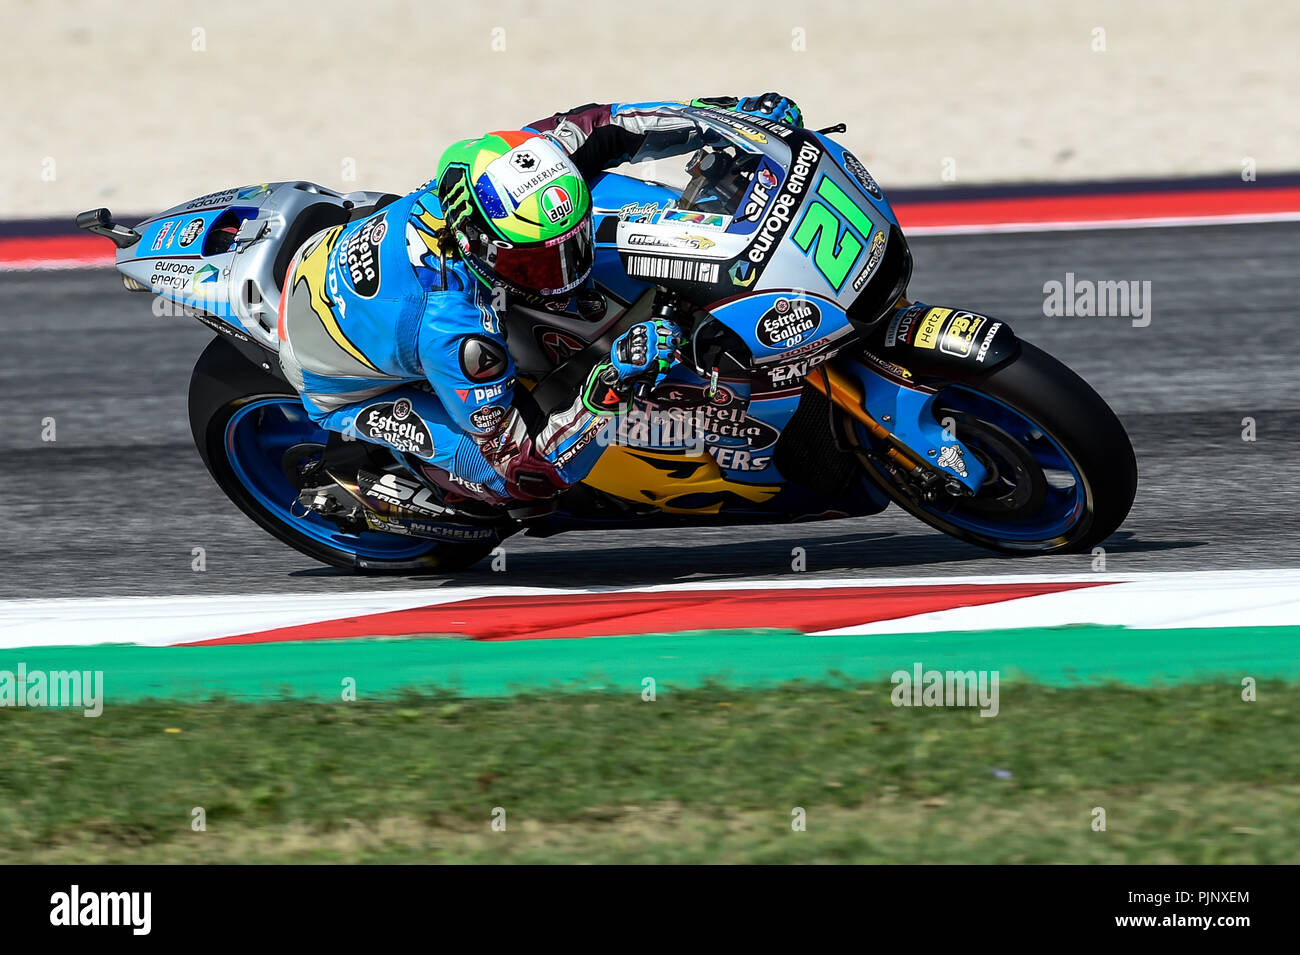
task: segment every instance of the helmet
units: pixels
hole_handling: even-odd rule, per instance
[[[448,148],[439,161],[437,193],[447,222],[467,266],[484,285],[504,287],[530,300],[566,295],[584,283],[591,271],[593,258],[590,194],[581,174],[563,150],[550,139],[530,133],[513,131],[491,133],[479,139],[461,141]]]

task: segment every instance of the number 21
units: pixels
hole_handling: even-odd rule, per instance
[[[792,239],[799,248],[806,253],[815,246],[812,262],[835,291],[839,291],[864,248],[864,243],[849,228],[841,231],[842,217],[864,237],[872,235],[873,223],[835,183],[823,175],[816,188],[816,194],[822,201],[812,201]]]

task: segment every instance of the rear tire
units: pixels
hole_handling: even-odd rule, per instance
[[[189,391],[189,419],[196,448],[215,482],[237,507],[271,535],[309,557],[332,566],[357,573],[394,573],[416,571],[454,572],[469,567],[491,552],[500,540],[466,543],[437,541],[377,534],[309,533],[303,519],[292,516],[288,500],[281,509],[270,506],[242,481],[232,460],[230,425],[239,413],[253,404],[302,408],[298,394],[288,383],[252,363],[224,338],[215,338],[199,357],[192,374]],[[307,447],[309,439],[294,447]],[[291,399],[291,402],[277,402],[273,399]]]
[[[894,502],[922,521],[950,535],[993,550],[1022,556],[1087,550],[1110,536],[1125,521],[1136,495],[1137,469],[1133,448],[1124,427],[1105,401],[1081,378],[1053,356],[1023,340],[1018,357],[985,377],[956,387],[992,398],[1030,421],[1065,454],[1077,475],[1079,500],[1077,517],[1068,529],[1040,540],[1004,538],[955,523],[949,518],[962,513],[952,499],[942,500],[952,508],[945,514],[941,508],[924,506],[900,489],[889,472],[864,455],[858,455],[869,474]],[[861,448],[871,443],[845,416],[845,427],[851,441]],[[1021,489],[1022,500],[1041,500],[1044,487],[1039,483]],[[941,390],[935,408],[942,406],[945,392]],[[997,441],[996,429],[990,429],[991,445]],[[961,439],[963,424],[957,424],[957,434]],[[980,515],[996,512],[986,509]]]

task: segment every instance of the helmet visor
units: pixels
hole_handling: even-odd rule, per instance
[[[485,263],[490,270],[505,281],[521,288],[548,296],[571,291],[585,281],[592,269],[593,255],[590,216],[568,232],[547,242],[519,247],[507,247],[493,243],[488,246]]]

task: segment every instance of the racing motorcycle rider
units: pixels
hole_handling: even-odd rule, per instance
[[[621,334],[575,393],[543,410],[517,382],[500,320],[511,298],[533,306],[587,313],[595,296],[588,287],[594,257],[588,178],[619,162],[671,155],[693,149],[693,124],[654,110],[670,103],[588,105],[538,121],[520,131],[498,132],[452,145],[439,160],[436,180],[356,221],[326,229],[303,244],[287,270],[279,314],[280,362],[312,419],[329,430],[387,446],[419,457],[424,478],[452,494],[493,504],[545,499],[583,479],[599,457],[598,431],[626,402],[638,381],[657,384],[667,375],[681,337],[677,326],[661,316],[640,323]],[[693,105],[731,109],[798,126],[801,118],[794,102],[773,93],[744,100],[724,97],[689,101]]]

